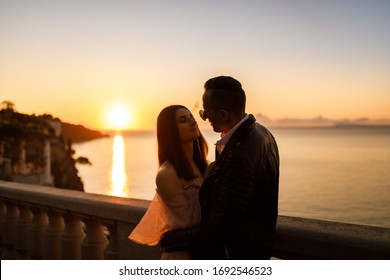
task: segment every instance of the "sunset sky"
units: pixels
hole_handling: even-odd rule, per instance
[[[220,75],[230,75],[240,80],[247,94],[247,112],[255,114],[259,113],[271,119],[292,118],[315,118],[319,116],[331,119],[355,118],[390,119],[390,0],[271,0],[220,1],[216,0],[178,1],[144,0],[69,0],[65,1],[47,0],[0,0],[0,101],[7,100],[14,102],[16,111],[31,114],[48,113],[65,121],[83,125],[96,129],[106,129],[115,127],[115,117],[129,120],[116,126],[135,129],[154,129],[158,112],[166,105],[183,104],[195,112],[200,109],[204,82],[209,78]],[[117,109],[117,117],[108,111],[118,103],[125,109]]]

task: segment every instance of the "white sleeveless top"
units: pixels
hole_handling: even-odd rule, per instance
[[[139,223],[131,233],[128,238],[136,243],[150,246],[154,246],[158,244],[162,236],[165,232],[170,230],[191,227],[199,224],[201,213],[200,205],[198,197],[198,193],[203,180],[202,178],[196,178],[193,180],[189,181],[181,179],[182,184],[181,188],[177,188],[174,193],[167,195],[161,194],[157,188],[153,199],[145,214]],[[166,253],[161,257],[164,259],[174,258],[175,259],[186,259],[190,255],[181,257],[174,252],[172,253]]]

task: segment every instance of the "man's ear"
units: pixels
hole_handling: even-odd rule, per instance
[[[223,121],[228,121],[229,119],[229,112],[227,110],[223,109],[220,110],[221,118]]]

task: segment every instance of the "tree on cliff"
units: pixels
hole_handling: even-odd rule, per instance
[[[0,110],[14,111],[14,103],[10,101],[4,100],[6,101],[3,101],[0,105]]]

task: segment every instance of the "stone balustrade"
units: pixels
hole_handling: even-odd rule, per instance
[[[159,259],[159,248],[142,246],[129,241],[127,237],[143,215],[150,202],[143,200],[124,198],[94,194],[90,194],[78,191],[0,181],[0,209],[1,259],[63,259],[67,260],[80,259]]]
[[[86,193],[77,191],[0,181],[0,223],[1,259],[47,259],[51,260],[60,259],[68,260],[73,259],[159,259],[159,248],[139,245],[129,241],[127,237],[146,211],[150,201]],[[329,222],[299,218],[279,216],[276,237],[274,256],[278,258],[289,259],[390,259],[390,228],[385,228]]]

